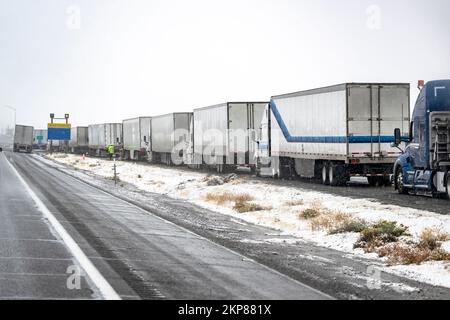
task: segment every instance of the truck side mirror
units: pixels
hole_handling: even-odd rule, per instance
[[[409,138],[409,142],[412,142],[413,141],[414,127],[414,122],[411,122],[410,127]]]
[[[148,137],[144,136],[144,142],[147,143],[147,138]]]
[[[394,144],[397,146],[401,145],[402,139],[401,134],[401,130],[398,128],[396,128],[394,132]]]

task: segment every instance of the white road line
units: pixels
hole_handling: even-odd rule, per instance
[[[26,191],[28,192],[38,208],[48,220],[51,225],[61,238],[73,256],[84,270],[88,276],[98,289],[103,298],[109,300],[121,300],[121,298],[98,270],[89,259],[70,235],[60,223],[33,191],[6,157],[5,158],[10,167],[24,186]]]

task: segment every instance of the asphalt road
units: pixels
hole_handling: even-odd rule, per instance
[[[339,299],[362,299],[366,300],[379,299],[397,299],[428,300],[441,299],[448,300],[450,296],[450,289],[419,282],[407,276],[394,275],[377,259],[357,257],[313,244],[285,234],[273,229],[256,225],[206,209],[186,201],[144,191],[129,183],[121,182],[115,187],[113,180],[98,176],[88,171],[76,169],[38,156],[33,157],[37,160],[62,172],[134,204],[166,220],[170,221],[223,246],[261,263],[290,277]],[[392,201],[402,201],[404,197],[397,196],[392,188],[375,188],[359,185],[346,188],[334,188],[316,185],[303,181],[283,181],[264,179],[266,183],[317,190],[327,193],[335,193],[357,198],[384,198],[383,203],[390,201],[389,195],[393,195]],[[417,197],[405,197],[410,200],[415,199],[431,204],[435,203],[434,199]],[[437,202],[442,207],[448,206],[448,201]],[[239,178],[258,179],[242,174]],[[182,167],[172,170],[184,170],[188,170]]]
[[[7,162],[4,154],[0,153],[0,299],[83,299],[96,297],[95,292],[83,277],[80,290],[70,290],[67,285],[70,274],[67,273],[71,267],[77,264],[63,242],[57,238],[30,196],[26,191],[16,175]]]
[[[95,280],[83,276],[81,290],[68,290],[67,285],[67,268],[78,263],[65,243],[55,235],[55,231],[46,221],[8,163],[7,159],[46,207],[78,245],[102,276],[122,299],[329,299],[329,296],[310,287],[174,224],[134,205],[86,184],[40,162],[28,155],[5,153],[0,155],[0,238],[0,298],[100,298]]]

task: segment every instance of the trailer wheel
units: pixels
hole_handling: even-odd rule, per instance
[[[396,172],[395,179],[396,188],[397,188],[399,194],[403,194],[404,195],[408,194],[408,190],[404,187],[404,181],[403,168],[401,167],[399,167]]]
[[[326,164],[324,164],[322,170],[322,181],[323,185],[329,185],[328,172],[328,168]]]
[[[349,176],[345,166],[341,165],[335,165],[337,166],[330,165],[329,168],[329,181],[331,186],[345,186],[349,180]]]
[[[336,167],[332,165],[330,165],[329,168],[328,172],[329,172],[328,176],[329,182],[331,186],[337,186],[338,184],[338,179],[336,173]]]

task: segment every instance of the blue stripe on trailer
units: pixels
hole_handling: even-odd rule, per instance
[[[287,142],[294,143],[318,143],[339,144],[343,144],[347,143],[353,144],[376,143],[393,143],[395,140],[394,136],[352,136],[348,137],[344,136],[292,136],[289,131],[277,107],[275,102],[272,100],[270,103],[271,109],[284,136]],[[402,141],[408,141],[408,137],[402,137]]]

